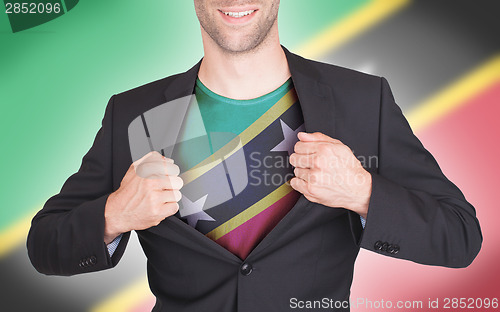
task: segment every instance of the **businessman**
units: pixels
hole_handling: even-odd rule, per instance
[[[459,268],[468,266],[480,250],[482,237],[475,211],[457,187],[444,176],[435,160],[414,135],[396,103],[385,79],[305,59],[290,52],[280,45],[277,22],[279,0],[194,0],[195,9],[200,23],[204,49],[204,58],[187,72],[162,79],[111,97],[99,131],[79,170],[67,180],[59,194],[49,199],[33,220],[27,243],[29,258],[40,273],[55,275],[72,275],[112,268],[120,261],[132,230],[136,231],[148,261],[149,286],[156,299],[154,311],[293,311],[292,299],[310,301],[328,298],[332,304],[328,309],[347,311],[354,263],[360,247],[388,256],[425,264]],[[165,136],[175,138],[165,143]]]

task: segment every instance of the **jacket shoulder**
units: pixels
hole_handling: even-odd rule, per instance
[[[382,81],[381,77],[361,72],[353,69],[309,59],[303,57],[292,53],[290,53],[290,61],[293,62],[296,72],[301,72],[310,77],[313,77],[322,83],[329,85],[333,87],[338,86],[342,90],[363,90],[364,92],[372,90],[380,90]]]
[[[375,75],[369,74],[352,69],[336,65],[308,59],[304,59],[310,67],[314,68],[326,81],[331,81],[337,83],[341,82],[349,84],[363,85],[370,84],[376,84],[380,88],[381,81],[381,77]]]

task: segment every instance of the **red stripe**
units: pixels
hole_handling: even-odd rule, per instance
[[[438,123],[421,132],[420,136],[427,148],[431,150],[440,164],[443,171],[463,192],[468,200],[475,206],[485,240],[480,253],[473,266],[466,271],[471,275],[468,281],[468,294],[476,297],[497,296],[500,288],[498,261],[500,255],[500,251],[497,247],[500,243],[500,232],[498,216],[498,201],[500,174],[500,80],[498,82],[477,96],[464,106],[446,117]],[[462,284],[448,290],[446,294],[450,295],[464,289]]]
[[[498,201],[500,169],[498,164],[500,159],[500,80],[497,83],[474,97],[430,126],[417,133],[424,146],[433,154],[446,176],[460,188],[468,201],[475,206],[484,237],[482,250],[472,265],[465,270],[451,270],[446,268],[418,266],[411,262],[388,258],[362,251],[356,263],[356,278],[353,287],[353,298],[363,298],[374,301],[382,299],[394,302],[398,300],[422,300],[426,311],[429,299],[441,298],[439,309],[430,309],[435,312],[451,310],[443,308],[444,298],[498,298],[500,287],[498,259],[500,258],[500,231],[498,215]],[[373,310],[363,305],[355,309],[360,312]],[[450,309],[458,311],[465,311],[471,309]]]
[[[300,195],[297,191],[292,191],[257,215],[215,241],[242,259],[245,259],[251,251],[276,225],[291,209],[298,199]]]

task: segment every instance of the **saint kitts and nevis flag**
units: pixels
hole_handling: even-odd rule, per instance
[[[30,219],[49,197],[59,190],[65,179],[78,168],[79,160],[91,144],[103,113],[105,101],[110,95],[189,68],[201,57],[199,30],[190,1],[156,1],[140,4],[118,1],[94,2],[84,1],[57,19],[31,29],[12,33],[6,14],[0,13],[0,101],[4,112],[1,125],[3,175],[0,223],[0,311],[149,311],[154,303],[145,275],[145,260],[136,240],[132,239],[120,264],[112,270],[71,277],[49,277],[38,274],[30,265],[24,245]],[[372,311],[381,301],[404,302],[401,311],[415,311],[419,301],[424,309],[437,300],[440,305],[432,311],[449,311],[453,298],[465,298],[476,307],[494,311],[487,303],[498,296],[500,288],[497,260],[499,256],[496,201],[500,134],[500,40],[499,3],[495,0],[394,0],[312,1],[282,0],[280,16],[281,39],[284,45],[303,56],[356,69],[387,78],[400,105],[417,135],[438,160],[445,174],[461,188],[467,198],[476,208],[485,239],[482,250],[475,262],[467,269],[457,270],[423,266],[362,251],[357,262],[351,298],[353,311]]]
[[[190,225],[239,257],[244,260],[253,249],[274,227],[299,199],[299,193],[293,190],[287,182],[291,177],[293,169],[288,162],[288,157],[297,140],[297,133],[305,128],[298,99],[294,89],[284,90],[282,97],[266,112],[236,136],[231,133],[211,132],[196,139],[203,139],[208,137],[213,153],[199,163],[185,171],[181,170],[181,177],[184,182],[178,216]],[[182,159],[177,160],[174,150],[173,161],[182,164]],[[201,144],[197,144],[198,148],[190,149],[189,154],[200,149]]]
[[[255,99],[240,101],[224,98],[212,92],[198,80],[196,84],[195,95],[183,97],[157,106],[135,118],[128,127],[129,144],[133,161],[138,160],[151,151],[156,151],[173,160],[180,168],[180,176],[184,183],[177,217],[230,251],[241,259],[245,259],[254,248],[274,227],[294,205],[299,197],[299,193],[293,190],[288,182],[293,176],[293,169],[288,158],[298,140],[297,133],[304,130],[304,120],[296,92],[290,78],[282,86],[270,93]]]

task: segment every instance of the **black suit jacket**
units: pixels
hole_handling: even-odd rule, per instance
[[[307,132],[318,131],[340,140],[350,147],[358,158],[377,158],[378,164],[366,167],[372,175],[372,192],[366,226],[363,230],[359,216],[343,208],[332,208],[313,203],[301,197],[295,206],[243,261],[175,216],[167,218],[157,226],[137,232],[148,261],[148,274],[150,287],[157,300],[154,311],[288,311],[291,298],[310,300],[328,298],[341,301],[348,300],[352,280],[353,266],[360,247],[390,256],[426,264],[453,267],[464,267],[470,264],[480,249],[482,238],[474,208],[467,202],[459,189],[444,176],[435,160],[413,134],[399,107],[395,103],[386,79],[326,64],[304,59],[284,49],[303,113]],[[27,243],[29,256],[35,268],[45,274],[72,275],[112,268],[119,262],[131,233],[125,233],[114,255],[110,258],[103,240],[104,208],[108,195],[117,189],[132,160],[128,141],[127,128],[133,119],[148,110],[168,101],[192,94],[200,63],[187,72],[163,79],[114,96],[110,100],[99,132],[92,147],[83,159],[81,169],[67,180],[59,194],[49,199],[43,208],[33,219]]]

